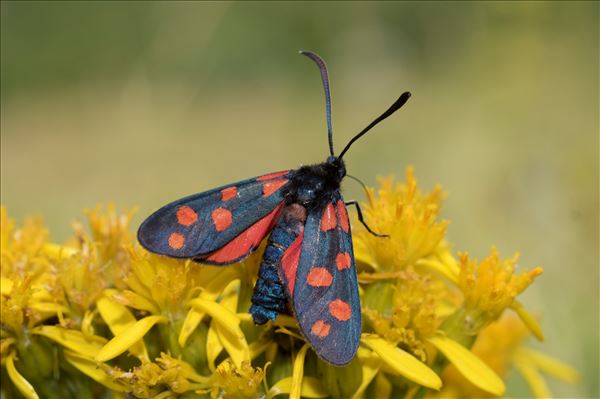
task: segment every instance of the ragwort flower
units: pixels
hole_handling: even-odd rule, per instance
[[[129,227],[132,213],[118,213],[113,205],[87,211],[91,234],[80,224],[75,224],[75,236],[63,246],[47,242],[47,232],[37,219],[30,219],[18,230],[2,209],[2,366],[13,384],[2,383],[2,392],[20,391],[26,398],[92,396],[103,389],[140,398],[274,398],[283,394],[292,398],[434,397],[501,396],[507,369],[519,369],[538,397],[549,394],[540,373],[544,372],[573,383],[578,375],[569,367],[522,345],[524,334],[500,318],[507,308],[513,310],[536,337],[543,338],[538,322],[516,298],[541,272],[541,267],[517,275],[515,258],[502,261],[495,250],[480,264],[461,254],[456,259],[445,237],[447,222],[438,220],[443,194],[439,186],[427,194],[421,192],[410,167],[404,183],[397,184],[390,178],[381,180],[378,190],[367,188],[367,203],[363,207],[366,219],[374,230],[391,235],[389,239],[375,238],[355,223],[354,241],[364,318],[363,333],[357,356],[347,367],[334,367],[317,358],[305,341],[294,317],[283,315],[263,326],[255,326],[248,312],[263,247],[240,264],[222,268],[151,255],[137,245]]]
[[[530,348],[525,345],[530,332],[520,320],[509,316],[505,316],[483,328],[477,338],[472,348],[472,352],[486,363],[500,377],[505,378],[511,368],[515,369],[522,375],[529,386],[534,398],[546,398],[552,396],[541,374],[543,372],[561,380],[575,384],[579,378],[578,373],[571,367],[557,360]],[[460,398],[471,397],[484,398],[497,396],[475,386],[465,378],[458,371],[455,366],[451,365],[445,368],[441,376],[444,382],[444,387],[439,395],[433,394],[431,398]]]
[[[460,254],[460,270],[458,285],[464,296],[464,309],[468,313],[470,328],[476,331],[488,323],[497,319],[504,310],[513,305],[515,298],[529,286],[543,271],[542,267],[537,267],[530,271],[515,274],[518,257],[516,253],[512,258],[501,260],[496,249],[492,248],[490,255],[482,261],[478,263],[470,259],[466,253]]]
[[[367,202],[363,204],[363,213],[371,228],[375,231],[385,233],[391,237],[384,240],[370,234],[362,225],[355,223],[354,235],[355,253],[357,261],[365,263],[377,271],[381,272],[399,270],[433,253],[443,241],[448,222],[436,220],[442,204],[443,192],[441,187],[437,186],[428,194],[423,194],[418,187],[412,167],[406,170],[406,183],[397,185],[392,177],[379,180],[379,188],[376,196],[374,188],[366,188]]]

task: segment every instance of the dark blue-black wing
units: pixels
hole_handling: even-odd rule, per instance
[[[272,228],[283,206],[284,200],[284,187],[288,184],[293,171],[284,171],[261,176],[180,199],[161,208],[146,219],[138,229],[138,239],[141,245],[151,252],[178,258],[190,258],[202,262],[216,264],[229,264],[241,260],[255,249]]]
[[[302,243],[299,258],[291,256],[287,262],[282,262],[283,271],[282,276],[289,294],[294,312],[304,336],[310,343],[320,357],[335,365],[345,365],[354,358],[359,344],[361,333],[361,322],[360,303],[349,221],[346,208],[340,193],[336,192],[324,208],[309,210],[302,238]]]

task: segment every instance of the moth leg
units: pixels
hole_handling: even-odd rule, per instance
[[[354,200],[346,202],[345,203],[346,206],[353,205],[356,207],[358,218],[359,220],[367,230],[368,232],[377,237],[384,238],[389,238],[390,236],[386,234],[379,234],[373,231],[367,224],[364,219],[360,206],[358,202]]]

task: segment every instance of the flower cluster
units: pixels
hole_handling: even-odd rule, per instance
[[[481,262],[463,253],[455,254],[445,238],[448,222],[438,219],[444,192],[438,186],[430,193],[421,192],[410,168],[403,183],[397,183],[391,178],[381,180],[377,191],[369,187],[363,213],[374,230],[389,234],[391,238],[377,238],[355,222],[354,241],[363,311],[363,332],[357,357],[346,367],[333,367],[317,357],[305,341],[293,317],[280,315],[274,322],[255,327],[248,312],[262,249],[239,264],[219,268],[152,255],[137,245],[130,224],[132,212],[120,213],[111,205],[86,211],[89,228],[75,223],[73,237],[64,244],[51,243],[40,219],[30,217],[20,228],[1,210],[1,332],[2,397],[22,396],[29,398],[97,397],[111,391],[113,397],[164,398],[272,398],[281,395],[297,398],[415,398],[503,396],[506,373],[513,368],[522,374],[536,397],[550,396],[543,373],[574,384],[579,376],[572,368],[526,346],[528,335],[544,339],[538,322],[516,298],[544,271],[539,267],[516,273],[516,256],[504,260],[495,249]]]

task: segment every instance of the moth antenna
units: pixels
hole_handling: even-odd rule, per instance
[[[402,94],[386,111],[374,120],[365,128],[353,137],[348,143],[337,158],[340,160],[354,142],[369,131],[373,127],[390,116],[403,106],[408,100],[411,96],[411,93],[407,91]]]
[[[321,76],[325,94],[326,108],[326,116],[328,132],[330,155],[334,157],[334,152],[332,132],[331,113],[331,104],[329,84],[328,73],[326,65],[322,58],[313,52],[301,50],[300,53],[314,61],[317,65],[320,71]]]

